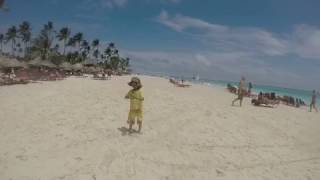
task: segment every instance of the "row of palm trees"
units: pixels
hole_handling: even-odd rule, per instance
[[[129,58],[124,58],[120,57],[119,52],[114,43],[109,43],[107,47],[104,50],[98,38],[90,42],[84,39],[83,33],[79,32],[72,35],[71,29],[67,27],[62,27],[60,30],[56,31],[52,22],[45,23],[38,36],[33,37],[30,23],[24,20],[18,27],[14,26],[9,27],[5,34],[0,34],[0,53],[4,55],[3,48],[4,44],[11,46],[11,51],[6,54],[27,61],[39,56],[44,60],[49,60],[58,65],[64,62],[68,62],[72,64],[80,63],[95,64],[106,68],[110,68],[116,70],[126,70],[129,66]]]

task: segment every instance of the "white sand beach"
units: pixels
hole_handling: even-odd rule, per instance
[[[320,180],[320,113],[310,113],[305,109],[299,109],[282,105],[276,108],[253,107],[250,103],[250,99],[245,99],[243,107],[231,107],[231,101],[236,97],[221,88],[195,85],[189,88],[176,88],[165,79],[155,77],[141,76],[145,98],[144,107],[145,114],[142,134],[126,135],[123,130],[126,125],[129,102],[123,98],[130,88],[127,84],[131,77],[123,76],[104,81],[72,77],[62,81],[34,83],[23,85],[6,86],[0,87],[0,180],[126,180],[130,179],[137,180],[145,179],[152,180],[209,180],[213,179],[232,180]]]

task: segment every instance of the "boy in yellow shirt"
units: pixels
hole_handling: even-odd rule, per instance
[[[142,112],[144,98],[140,89],[142,88],[142,85],[140,79],[136,77],[134,77],[130,80],[132,81],[127,84],[133,88],[133,89],[130,90],[125,97],[126,99],[130,99],[130,109],[128,117],[129,130],[130,134],[132,131],[132,127],[135,123],[135,119],[137,119],[137,123],[139,127],[138,132],[141,132],[143,115],[143,110]]]

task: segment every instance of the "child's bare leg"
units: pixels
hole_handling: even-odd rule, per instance
[[[142,126],[142,121],[138,121],[138,132],[141,132]]]
[[[132,131],[133,121],[131,121],[133,120],[129,121],[129,133],[133,132]]]
[[[232,106],[234,106],[234,103],[239,99],[237,98],[232,101]]]

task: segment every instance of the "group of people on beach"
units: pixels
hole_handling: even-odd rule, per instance
[[[240,102],[240,106],[242,106],[242,104],[244,96],[251,96],[251,91],[253,87],[252,83],[250,81],[248,86],[248,90],[247,92],[246,85],[246,81],[245,77],[242,77],[240,81],[237,89],[229,85],[228,88],[231,92],[237,93],[237,95],[238,97],[232,101],[232,106],[234,106],[234,103],[238,101]],[[278,104],[281,102],[275,98],[270,98],[261,92],[260,92],[257,99],[253,99],[252,102],[253,104],[258,105],[262,104],[269,105],[273,105]],[[312,94],[310,106],[310,112],[314,109],[317,113],[318,111],[318,110],[316,106],[317,93],[314,89],[312,92]],[[296,107],[300,107],[301,104],[305,104],[304,103],[301,99],[296,99],[296,101],[293,97],[293,105],[296,105]]]

